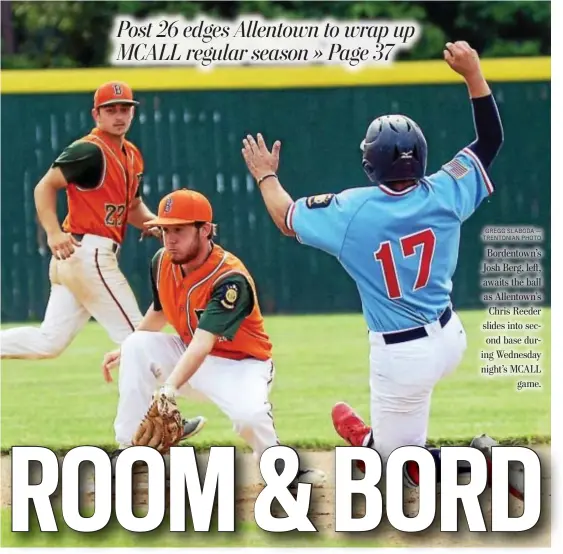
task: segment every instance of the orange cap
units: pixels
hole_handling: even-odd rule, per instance
[[[211,205],[207,198],[197,191],[185,189],[180,189],[169,194],[162,199],[159,204],[158,217],[150,221],[145,222],[144,226],[164,226],[189,224],[197,222],[212,222],[213,215]]]
[[[96,91],[94,97],[94,108],[115,104],[124,104],[137,105],[140,103],[133,99],[133,93],[131,87],[124,82],[118,81],[112,81],[102,84]]]

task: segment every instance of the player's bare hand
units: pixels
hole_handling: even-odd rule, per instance
[[[54,257],[60,260],[68,259],[75,251],[75,247],[80,247],[81,245],[79,241],[70,233],[66,233],[61,230],[50,234],[47,237],[47,243]]]
[[[476,51],[465,41],[457,41],[453,43],[448,42],[444,51],[444,58],[446,62],[452,69],[465,78],[471,77],[480,74],[481,72],[479,57]]]
[[[145,238],[152,237],[156,238],[160,240],[162,239],[162,231],[160,227],[151,227],[147,228],[144,228],[141,232],[140,241],[143,241]]]
[[[248,168],[253,177],[258,180],[267,175],[272,173],[276,173],[279,165],[279,157],[281,146],[281,141],[275,141],[270,152],[267,147],[262,135],[258,132],[256,140],[249,134],[243,141],[242,154]]]
[[[113,381],[111,371],[119,365],[121,353],[119,349],[118,350],[112,351],[105,354],[102,364],[102,370],[103,376],[105,381],[109,383]]]

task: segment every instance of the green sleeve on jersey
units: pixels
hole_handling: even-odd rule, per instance
[[[161,257],[164,252],[164,248],[160,248],[156,253],[152,259],[150,271],[150,275],[152,291],[153,295],[153,307],[155,311],[162,311],[162,307],[159,296],[157,285],[157,275],[158,269],[160,262]]]
[[[93,143],[85,141],[77,141],[68,146],[58,157],[52,165],[60,168],[67,182],[75,184],[81,188],[88,189],[92,189],[99,185],[103,172],[104,161],[101,149]]]
[[[216,335],[232,340],[245,318],[251,313],[254,306],[254,297],[252,289],[247,279],[242,274],[235,274],[227,277],[216,285],[213,291],[211,299],[199,319],[198,327]]]

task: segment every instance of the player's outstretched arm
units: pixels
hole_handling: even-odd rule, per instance
[[[284,189],[279,181],[276,173],[279,165],[279,155],[281,147],[280,141],[275,141],[270,153],[261,134],[258,132],[256,141],[250,134],[243,141],[242,155],[251,174],[256,180],[261,192],[268,211],[275,224],[285,236],[295,236],[294,232],[289,229],[286,224],[286,216],[293,201],[291,197]]]
[[[484,167],[488,168],[498,153],[503,143],[503,129],[499,113],[491,90],[482,73],[478,53],[464,41],[459,41],[454,43],[447,43],[444,52],[444,59],[452,69],[461,75],[465,80],[472,103],[476,136],[475,140],[468,147],[477,155]]]

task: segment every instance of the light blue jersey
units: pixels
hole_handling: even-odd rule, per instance
[[[493,185],[479,159],[469,148],[465,148],[436,173],[426,177],[417,184],[399,193],[385,186],[348,189],[336,195],[328,194],[299,199],[288,210],[286,225],[295,232],[300,243],[320,249],[336,257],[356,283],[360,294],[364,316],[370,330],[377,332],[391,332],[420,326],[435,321],[450,303],[453,275],[457,264],[461,225],[493,190]]]

